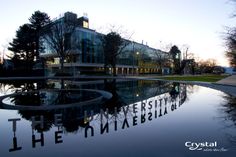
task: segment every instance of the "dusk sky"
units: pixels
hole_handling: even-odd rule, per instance
[[[236,6],[228,0],[7,0],[2,2],[0,8],[1,13],[0,16],[1,21],[0,30],[0,50],[2,51],[4,46],[15,36],[15,32],[19,26],[27,22],[34,11],[39,10],[47,13],[52,18],[57,17],[65,12],[70,11],[82,16],[86,12],[90,21],[90,28],[99,31],[106,29],[109,25],[122,26],[124,30],[128,30],[130,34],[134,33],[131,39],[137,42],[142,42],[142,40],[150,46],[161,49],[167,44],[171,43],[176,45],[180,48],[185,44],[190,46],[189,52],[193,53],[201,58],[212,58],[217,59],[218,63],[222,65],[228,65],[224,55],[225,50],[223,37],[222,36],[226,26],[233,27],[236,23],[236,18],[231,17],[236,10]]]

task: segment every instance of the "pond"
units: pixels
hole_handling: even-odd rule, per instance
[[[118,79],[92,80],[87,81],[85,80],[61,80],[4,82],[0,84],[0,94],[1,98],[0,113],[0,156],[6,157],[15,156],[24,156],[45,157],[54,155],[58,157],[65,156],[79,156],[86,157],[101,156],[108,157],[133,156],[137,157],[150,156],[219,156],[233,156],[236,152],[236,98],[219,91],[199,86],[176,83],[144,80],[124,80]]]

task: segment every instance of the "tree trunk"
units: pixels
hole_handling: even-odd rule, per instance
[[[117,64],[116,56],[113,56],[111,63],[112,65],[113,72],[113,76],[116,76],[116,62]]]
[[[116,67],[115,63],[112,67],[113,71],[113,76],[116,76]]]
[[[36,44],[36,50],[35,54],[36,58],[36,62],[39,61],[40,57],[39,59],[39,32],[37,29],[36,36],[36,42],[35,40]]]
[[[60,60],[61,67],[60,67],[63,72],[64,68],[64,57],[61,57]]]
[[[61,79],[61,89],[65,89],[64,79]]]
[[[107,74],[108,70],[107,66],[108,65],[104,64],[104,74]]]
[[[161,75],[163,75],[163,70],[162,69],[163,67],[162,62],[160,63]]]

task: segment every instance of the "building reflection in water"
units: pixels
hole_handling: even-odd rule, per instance
[[[127,129],[159,118],[165,116],[178,109],[187,99],[187,85],[184,84],[144,80],[134,81],[107,79],[84,84],[82,83],[77,84],[70,81],[67,82],[61,81],[66,84],[62,86],[57,86],[57,82],[32,82],[17,84],[11,84],[15,87],[19,87],[14,92],[26,92],[33,91],[35,92],[19,95],[18,95],[10,99],[12,104],[19,105],[31,105],[37,106],[45,104],[70,103],[71,99],[70,94],[65,92],[53,93],[43,93],[39,90],[43,88],[62,87],[66,89],[90,89],[88,88],[103,90],[110,92],[113,96],[111,99],[102,104],[94,104],[80,107],[80,106],[62,109],[58,109],[38,111],[20,110],[18,111],[21,117],[21,118],[13,118],[9,120],[13,127],[13,144],[9,151],[17,151],[22,149],[17,142],[17,123],[23,118],[31,122],[32,134],[32,147],[44,146],[45,140],[44,133],[55,127],[56,131],[54,132],[55,144],[62,143],[63,141],[63,134],[68,133],[78,133],[78,131],[84,133],[85,138],[93,137],[97,134],[106,134],[112,131],[116,131],[120,129]]]

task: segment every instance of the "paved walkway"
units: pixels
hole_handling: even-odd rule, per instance
[[[227,85],[236,86],[236,75],[232,75],[230,76],[225,78],[215,83],[218,84]]]

